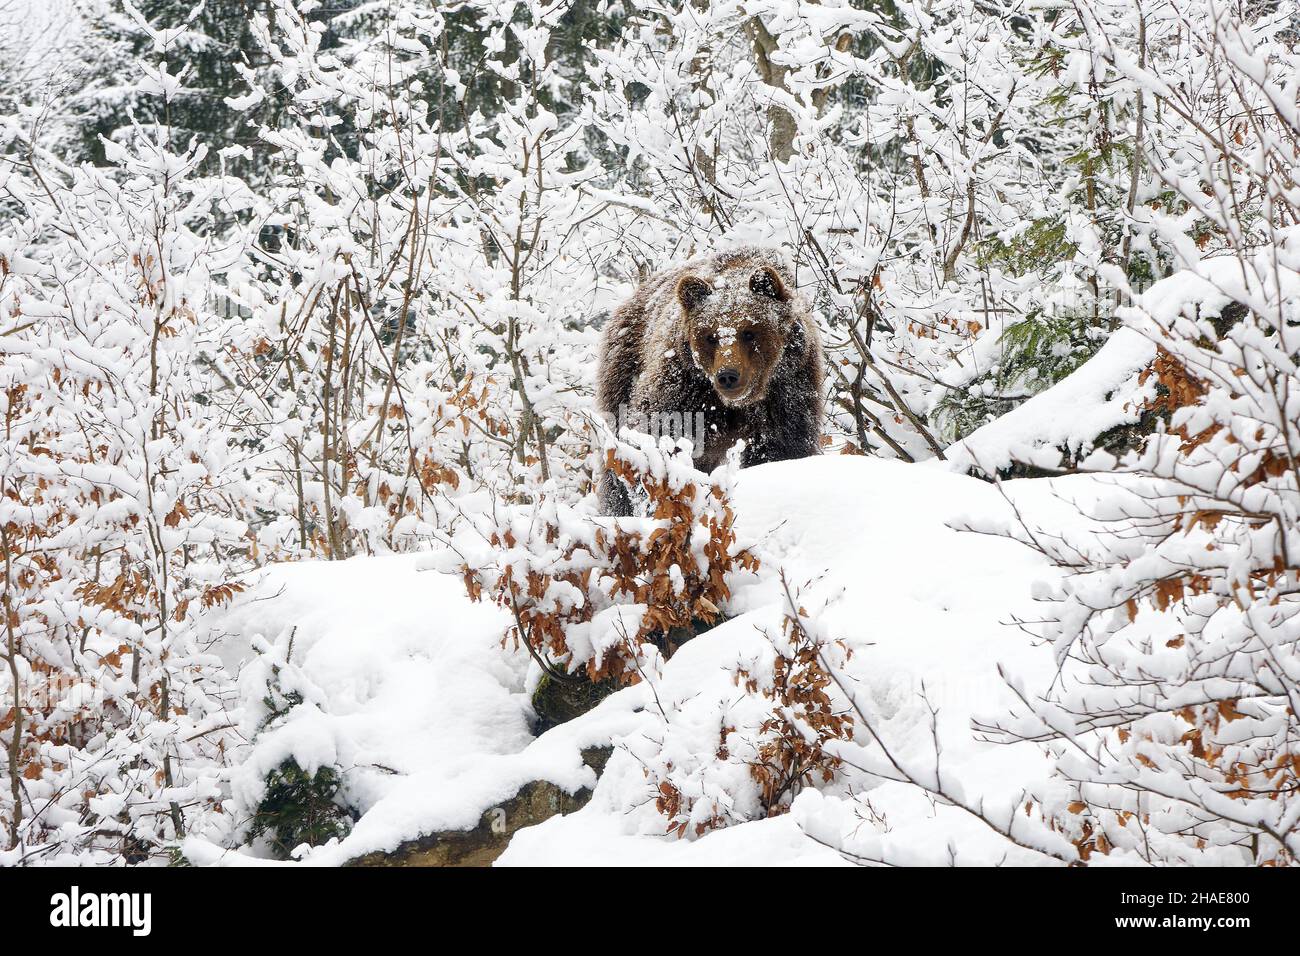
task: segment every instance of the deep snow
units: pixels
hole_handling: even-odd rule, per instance
[[[859,457],[828,456],[744,470],[734,495],[739,536],[761,552],[763,572],[735,591],[732,619],[683,647],[653,683],[625,688],[588,714],[534,740],[528,731],[527,655],[501,645],[505,616],[491,605],[470,603],[457,576],[428,569],[437,556],[415,555],[274,566],[221,620],[221,652],[231,666],[258,669],[252,646],[260,634],[283,654],[291,631],[294,645],[285,678],[305,688],[305,703],[280,727],[262,735],[240,766],[233,788],[245,807],[255,805],[262,776],[289,754],[303,765],[338,764],[361,819],[346,839],[305,852],[306,863],[330,865],[437,830],[473,827],[484,811],[530,779],[547,779],[571,791],[596,782],[578,756],[582,747],[613,741],[617,748],[585,809],[517,833],[499,864],[820,864],[844,862],[824,841],[875,856],[885,851],[915,862],[993,863],[1003,859],[1007,847],[961,810],[940,806],[908,783],[842,784],[800,794],[791,813],[682,840],[667,836],[636,754],[650,740],[707,751],[720,715],[738,696],[731,671],[767,643],[759,626],[778,626],[783,605],[776,572],[783,567],[807,607],[822,607],[829,632],[854,648],[852,673],[880,731],[898,751],[924,757],[934,749],[929,726],[933,707],[945,774],[993,806],[1015,806],[1024,787],[1045,779],[1048,763],[1035,746],[978,743],[970,728],[971,715],[1000,713],[1011,701],[997,667],[1034,681],[1050,673],[1053,658],[1013,621],[1033,617],[1032,587],[1057,573],[1041,555],[1013,539],[961,529],[976,514],[982,526],[1014,524],[1010,498],[1023,513],[1059,526],[1069,510],[1053,491],[1088,479],[1022,480],[996,485],[936,468]],[[195,862],[253,863],[249,857],[192,838],[185,849]]]

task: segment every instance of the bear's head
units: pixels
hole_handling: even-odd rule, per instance
[[[687,344],[694,362],[711,384],[724,405],[741,408],[764,400],[772,376],[792,336],[798,335],[800,328],[791,297],[779,272],[767,264],[752,264],[743,268],[730,270],[711,280],[689,274],[678,281],[677,296],[684,313]]]

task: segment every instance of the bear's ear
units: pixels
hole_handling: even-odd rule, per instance
[[[750,290],[753,294],[773,299],[783,303],[789,299],[789,295],[785,288],[779,275],[776,270],[765,266],[753,273],[749,284]]]
[[[684,309],[689,312],[699,306],[713,291],[710,284],[697,276],[687,275],[680,280],[677,287],[677,296]]]

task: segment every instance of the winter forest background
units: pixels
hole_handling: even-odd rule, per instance
[[[612,0],[77,0],[49,9],[0,0],[0,509],[4,613],[0,676],[0,863],[400,862],[419,854],[445,861],[1296,864],[1300,856],[1300,183],[1300,38],[1292,0],[668,0],[641,5]],[[780,247],[815,306],[829,365],[822,457],[702,476],[682,449],[606,429],[591,411],[599,326],[642,277],[677,260],[743,242]],[[600,518],[592,480],[607,463],[646,490],[643,516]]]

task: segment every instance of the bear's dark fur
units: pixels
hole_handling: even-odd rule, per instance
[[[597,388],[597,408],[610,422],[620,425],[646,421],[703,423],[703,437],[686,428],[696,447],[696,467],[707,472],[719,465],[735,442],[744,439],[743,466],[817,455],[822,409],[823,358],[820,340],[807,301],[796,292],[788,265],[778,252],[756,246],[695,258],[649,278],[615,311],[604,329]],[[600,495],[607,514],[630,515],[631,507],[624,484],[608,474],[602,479]]]

